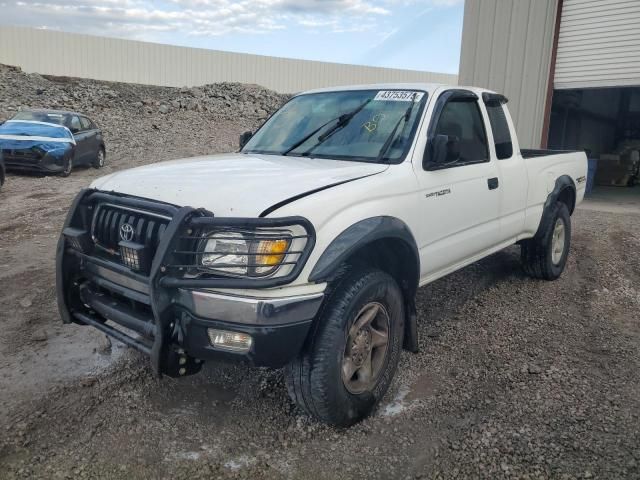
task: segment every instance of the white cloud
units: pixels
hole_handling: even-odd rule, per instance
[[[389,16],[397,5],[415,4],[437,6],[448,6],[464,0],[21,0],[16,2],[0,2],[3,23],[73,31],[101,35],[113,35],[131,38],[144,39],[156,33],[177,33],[201,36],[218,36],[232,33],[263,34],[296,25],[318,31],[341,32],[366,31],[379,28],[382,20]]]

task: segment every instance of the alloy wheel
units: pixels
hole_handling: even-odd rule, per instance
[[[349,330],[342,362],[342,379],[346,389],[353,395],[372,390],[376,384],[383,369],[388,348],[390,325],[390,318],[386,308],[381,304],[374,301],[365,305],[358,313],[353,324]]]
[[[563,221],[560,217],[556,221],[554,229],[552,235],[552,261],[554,265],[559,265],[564,252],[565,244],[565,226]]]

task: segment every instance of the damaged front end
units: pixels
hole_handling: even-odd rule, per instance
[[[66,159],[73,155],[73,144],[69,143],[30,141],[22,141],[0,140],[0,146],[2,149],[7,169],[12,170],[19,170],[56,173],[64,169]]]

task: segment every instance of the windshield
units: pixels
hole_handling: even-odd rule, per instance
[[[21,120],[38,121],[60,125],[64,125],[64,115],[60,113],[47,112],[27,111],[21,111],[16,114],[11,120]]]
[[[241,151],[245,153],[273,154],[387,163],[398,163],[403,160],[411,144],[427,96],[426,92],[414,90],[358,90],[305,94],[293,98],[271,117],[256,133]]]
[[[58,126],[27,122],[17,121],[11,120],[0,126],[0,135],[25,136],[32,136],[54,138],[66,139],[71,137],[67,129]]]

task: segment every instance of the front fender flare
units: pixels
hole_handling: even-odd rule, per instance
[[[354,253],[361,248],[377,240],[393,238],[401,240],[408,244],[412,251],[419,268],[419,255],[416,242],[408,226],[402,221],[394,217],[386,216],[378,216],[369,218],[358,222],[349,227],[337,236],[329,245],[321,255],[311,272],[309,280],[313,282],[322,282],[331,279],[339,269],[342,264]],[[414,292],[417,287],[417,277]]]
[[[410,258],[405,257],[409,263],[401,266],[402,273],[407,274],[400,284],[404,294],[405,306],[405,326],[403,347],[407,350],[416,353],[418,349],[417,316],[415,302],[415,297],[419,282],[420,268],[420,259],[416,242],[408,226],[402,221],[394,217],[386,216],[379,216],[366,219],[356,223],[345,230],[333,240],[320,257],[309,276],[309,280],[316,282],[329,281],[339,275],[342,265],[355,253],[378,240],[400,240],[410,250]]]

